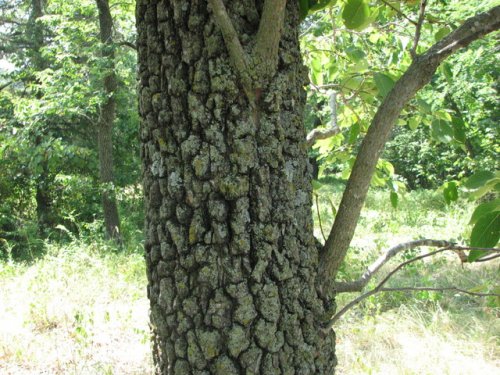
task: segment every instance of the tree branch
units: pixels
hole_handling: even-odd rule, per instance
[[[251,103],[254,104],[254,94],[252,90],[252,81],[249,72],[249,57],[243,48],[239,40],[237,33],[231,20],[228,14],[225,6],[222,0],[208,0],[213,12],[217,24],[221,32],[232,63],[238,75],[241,80],[246,94]]]
[[[423,86],[429,82],[441,62],[452,53],[485,35],[500,28],[500,5],[486,12],[470,18],[454,31],[430,48],[425,54],[418,56],[388,94],[379,108],[363,141],[354,165],[340,204],[333,226],[320,257],[319,279],[328,282],[323,288],[330,288],[350,245],[377,161],[388,138],[391,130],[405,105]]]
[[[417,56],[416,50],[420,39],[421,29],[423,22],[425,18],[425,9],[427,4],[427,0],[421,0],[420,7],[418,22],[417,21],[413,45],[410,51],[410,55],[412,56],[412,59],[415,59]]]
[[[378,291],[383,292],[387,292],[410,291],[436,291],[440,292],[447,291],[453,291],[465,294],[482,297],[486,297],[491,296],[500,297],[500,294],[494,293],[487,293],[473,292],[463,289],[455,287],[398,287],[396,288],[382,288]]]
[[[258,86],[259,88],[275,74],[278,64],[278,51],[284,23],[286,0],[265,0],[256,39],[256,43],[252,52],[252,61],[254,68],[255,78],[259,81]]]
[[[0,85],[0,91],[1,91],[6,88],[10,86],[10,85],[14,83],[14,81],[10,81],[8,82],[7,82],[3,84]]]
[[[451,290],[468,294],[480,296],[500,296],[500,295],[493,293],[483,293],[471,292],[454,287],[445,287],[441,288],[437,287],[410,287],[388,288],[383,288],[383,285],[397,272],[407,265],[448,250],[454,250],[473,249],[466,247],[458,246],[452,245],[415,257],[398,265],[375,287],[369,291],[357,297],[346,305],[330,319],[330,321],[325,325],[324,332],[328,332],[339,318],[345,314],[348,310],[370,296],[382,291],[387,292],[393,291],[426,290],[444,291]],[[493,252],[500,252],[500,249],[496,248],[484,248],[481,250],[487,250]],[[440,241],[430,240],[422,240],[425,241],[432,241],[437,245]],[[449,243],[446,241],[441,241],[444,243]]]
[[[395,12],[399,14],[408,21],[416,26],[417,24],[417,22],[416,22],[411,19],[398,9],[394,6],[385,0],[381,0],[381,2],[385,4],[387,6],[394,10]]]
[[[329,101],[331,113],[331,127],[324,129],[320,129],[316,128],[309,132],[306,137],[306,143],[307,147],[311,147],[317,140],[329,138],[339,133],[340,129],[337,123],[337,103],[336,99],[337,95],[337,92],[333,91],[330,96],[330,101]]]
[[[127,41],[117,41],[119,42],[114,43],[119,46],[125,46],[137,51],[137,45],[134,43]]]
[[[352,292],[360,292],[368,283],[374,275],[374,274],[378,272],[382,266],[388,262],[393,257],[401,252],[409,250],[414,248],[423,246],[452,248],[454,244],[448,241],[427,239],[418,240],[399,244],[391,248],[382,254],[376,261],[371,264],[359,279],[349,282],[335,282],[334,287],[337,293]]]

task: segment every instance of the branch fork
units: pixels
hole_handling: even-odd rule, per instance
[[[280,42],[284,23],[286,0],[266,0],[264,4],[258,30],[255,39],[255,45],[249,54],[243,47],[225,6],[223,0],[209,0],[209,4],[212,9],[216,22],[221,31],[226,47],[229,53],[230,59],[240,79],[246,94],[250,102],[255,105],[259,98],[259,92],[274,75],[277,72],[279,43]]]

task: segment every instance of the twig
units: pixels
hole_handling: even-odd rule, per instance
[[[128,41],[121,41],[116,43],[119,46],[125,46],[130,48],[134,50],[137,50],[137,48],[136,44]]]
[[[494,254],[496,255],[492,255],[487,257],[483,257],[475,260],[474,262],[484,262],[492,260],[500,257],[500,254]]]
[[[494,293],[485,293],[473,292],[459,288],[455,287],[398,287],[396,288],[382,288],[378,291],[382,292],[386,292],[409,291],[436,291],[440,292],[447,291],[453,291],[470,295],[484,297],[492,296],[496,297],[500,297],[500,294]]]
[[[393,291],[416,290],[453,290],[473,295],[484,296],[500,296],[500,295],[487,293],[489,294],[470,292],[454,287],[442,288],[412,287],[390,288],[383,288],[383,286],[394,274],[407,265],[442,252],[450,250],[461,249],[462,247],[451,244],[450,246],[446,246],[440,249],[415,257],[407,261],[401,263],[397,266],[375,287],[369,291],[357,297],[346,305],[330,319],[328,323],[325,325],[324,332],[328,332],[332,328],[335,323],[342,316],[351,308],[363,300],[381,291],[387,291],[385,292]],[[500,252],[500,249],[496,248],[483,248],[483,250],[495,252]],[[421,240],[424,241],[436,241],[434,240]],[[444,241],[442,242],[446,243],[448,242]]]
[[[326,237],[324,233],[322,222],[320,214],[319,203],[318,194],[314,194],[315,196],[315,200],[317,211],[318,220],[320,228],[321,233],[324,241],[326,241]]]
[[[417,56],[416,50],[420,39],[422,25],[425,18],[425,9],[427,4],[427,0],[421,0],[418,21],[416,27],[413,45],[410,51],[410,55],[411,55],[414,60]]]
[[[325,326],[324,331],[327,332],[331,329],[337,320],[342,316],[351,308],[356,305],[363,300],[376,293],[379,292],[383,285],[398,271],[402,268],[409,264],[417,261],[437,254],[445,251],[449,249],[448,247],[444,247],[435,251],[421,255],[404,262],[400,264],[391,271],[376,287],[369,291],[361,295],[350,302],[345,306],[331,318],[329,322]]]
[[[392,258],[400,252],[423,246],[436,247],[444,247],[451,248],[454,244],[448,241],[428,239],[424,239],[403,243],[393,247],[392,247],[381,255],[376,261],[371,264],[359,279],[349,282],[335,282],[334,287],[337,293],[354,292],[359,292],[365,287],[374,275],[385,264]]]
[[[402,12],[387,1],[385,0],[381,0],[382,4],[383,3],[395,11],[402,16],[411,23],[415,25],[417,25],[417,22],[414,21],[407,16]]]

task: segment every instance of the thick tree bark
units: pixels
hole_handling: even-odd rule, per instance
[[[113,23],[108,0],[96,0],[99,13],[100,39],[103,45],[102,50],[102,56],[106,61],[106,71],[103,84],[106,97],[100,108],[100,113],[98,123],[98,142],[100,173],[100,179],[103,186],[102,193],[102,205],[107,236],[121,244],[120,223],[114,189],[112,145],[112,135],[113,123],[115,119],[116,105],[115,95],[117,87],[117,82],[115,70],[112,34]]]
[[[302,115],[305,98],[303,88],[306,78],[298,46],[298,2],[288,2],[275,74],[259,83],[254,93],[231,60],[219,27],[206,1],[138,0],[137,7],[142,158],[146,213],[146,255],[155,365],[158,374],[332,374],[336,361],[333,334],[323,335],[320,326],[328,315],[317,291],[318,252],[314,243],[311,213],[311,188]],[[262,1],[239,0],[226,3],[228,13],[245,51],[251,50],[258,35],[260,15],[264,8]]]

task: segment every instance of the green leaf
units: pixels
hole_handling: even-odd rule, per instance
[[[411,130],[415,130],[417,128],[420,123],[416,117],[411,117],[408,121],[408,125]]]
[[[465,144],[466,140],[466,132],[465,125],[462,119],[458,117],[453,117],[452,119],[453,131],[455,140],[463,144]]]
[[[342,17],[344,21],[345,26],[350,29],[358,29],[364,27],[368,20],[369,20],[370,12],[367,2],[364,0],[348,0],[344,8],[342,13]]]
[[[434,139],[440,142],[445,143],[450,143],[453,138],[453,129],[446,120],[439,119],[435,119],[431,125],[431,134]]]
[[[435,41],[437,42],[444,38],[447,35],[451,32],[451,28],[448,27],[448,26],[444,26],[446,27],[441,28],[436,32],[435,37]]]
[[[312,180],[312,186],[314,191],[320,190],[323,185],[320,181],[316,180]]]
[[[393,208],[397,208],[398,204],[398,194],[396,192],[392,191],[390,193],[390,198],[391,204]]]
[[[334,5],[336,2],[336,0],[309,0],[309,7],[310,11],[317,11],[322,9],[330,5]]]
[[[349,144],[354,144],[356,141],[360,132],[360,124],[357,122],[351,126],[349,134],[349,138],[348,140]]]
[[[449,181],[444,184],[443,189],[443,195],[446,203],[449,204],[454,201],[458,200],[458,194],[457,183],[453,181]]]
[[[500,212],[496,211],[485,215],[480,218],[475,225],[471,233],[470,243],[472,247],[483,247],[487,248],[496,246],[500,238]],[[484,255],[487,251],[477,250],[472,250],[469,254],[469,261],[473,261]]]
[[[308,14],[309,12],[309,0],[299,0],[299,8],[300,20],[304,20]]]
[[[475,190],[480,188],[487,184],[489,181],[495,178],[495,174],[490,171],[486,171],[482,170],[484,171],[479,171],[475,173],[466,180],[463,185],[466,188],[470,190]]]
[[[394,82],[391,77],[388,76],[382,73],[376,73],[374,76],[374,80],[377,88],[381,96],[384,97],[388,94],[394,85]]]
[[[493,201],[482,203],[477,206],[474,211],[471,217],[469,224],[474,224],[482,217],[486,215],[496,211],[500,211],[500,199],[498,198]]]

